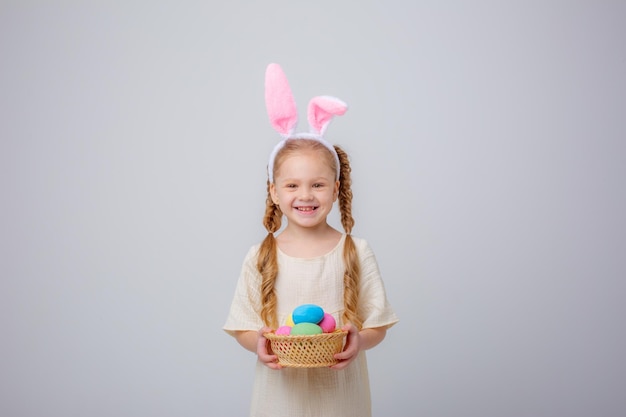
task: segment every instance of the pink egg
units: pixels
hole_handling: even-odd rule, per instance
[[[324,333],[329,333],[333,332],[336,328],[336,322],[334,318],[331,314],[328,313],[324,313],[324,315],[322,319],[318,324],[322,329]]]
[[[291,327],[286,325],[282,326],[280,326],[275,332],[276,335],[289,335],[291,332]]]

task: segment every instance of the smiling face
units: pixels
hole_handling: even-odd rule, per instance
[[[327,226],[326,220],[328,215],[331,211],[338,194],[339,183],[336,179],[336,173],[332,156],[329,151],[324,148],[320,149],[288,150],[276,158],[274,178],[274,183],[270,184],[270,192],[274,203],[279,205],[281,210],[288,220],[288,227],[292,228],[296,227],[308,229]]]

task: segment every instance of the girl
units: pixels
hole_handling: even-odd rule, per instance
[[[338,146],[331,145],[320,136],[334,115],[341,115],[346,109],[345,104],[331,97],[319,97],[312,100],[308,111],[312,133],[292,134],[298,115],[285,76],[276,64],[270,64],[266,74],[266,101],[272,125],[285,137],[272,152],[268,166],[267,198],[264,222],[268,234],[261,244],[254,245],[246,255],[229,314],[224,329],[245,348],[258,355],[250,416],[271,416],[275,417],[316,416],[366,417],[371,415],[370,396],[365,350],[372,348],[384,339],[387,329],[398,321],[387,299],[374,254],[365,240],[350,235],[354,222],[351,212],[351,170],[347,154]],[[334,356],[340,362],[328,368],[281,368],[262,334],[282,325],[295,307],[307,303],[318,304],[334,316],[339,326],[348,333],[344,350]],[[344,234],[327,224],[327,216],[338,199]],[[283,216],[287,219],[286,227],[277,236]]]

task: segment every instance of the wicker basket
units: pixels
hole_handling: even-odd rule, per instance
[[[341,352],[344,344],[344,340],[348,331],[337,330],[331,333],[326,333],[314,335],[277,335],[273,333],[265,333],[264,335],[270,342],[271,349],[278,358],[278,363],[285,367],[305,368],[324,367],[332,366],[338,362],[334,357],[334,354]]]

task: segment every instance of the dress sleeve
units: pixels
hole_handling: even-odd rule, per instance
[[[256,267],[256,261],[259,250],[258,245],[251,248],[248,252],[243,263],[228,316],[222,329],[233,336],[235,331],[242,331],[251,330],[256,331],[263,327],[263,322],[260,317],[260,285],[261,277]]]
[[[357,243],[358,252],[361,265],[361,277],[359,293],[359,312],[363,320],[363,328],[390,327],[399,321],[387,298],[384,285],[375,256],[367,241],[360,239]]]

